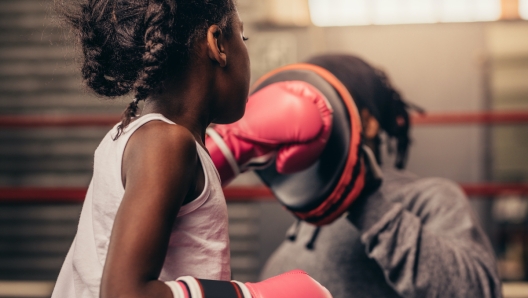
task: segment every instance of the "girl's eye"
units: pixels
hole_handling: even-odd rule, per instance
[[[249,40],[249,38],[244,36],[242,36],[244,42],[245,41]]]

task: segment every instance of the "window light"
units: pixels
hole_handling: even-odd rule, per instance
[[[519,13],[521,17],[522,18],[528,20],[528,0],[519,0]]]
[[[501,0],[309,0],[309,4],[311,17],[313,23],[318,26],[345,26],[352,25],[385,24],[422,23],[451,22],[491,21],[499,19],[501,11]],[[524,3],[528,7],[528,0],[519,0]]]

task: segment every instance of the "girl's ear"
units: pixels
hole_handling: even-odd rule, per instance
[[[224,44],[226,40],[225,36],[221,30],[218,25],[213,25],[209,27],[207,34],[207,45],[208,55],[211,60],[218,62],[221,67],[225,67],[227,64],[227,56],[226,56]]]

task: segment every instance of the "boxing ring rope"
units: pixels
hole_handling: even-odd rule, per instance
[[[69,187],[59,188],[3,187],[0,190],[0,203],[77,203],[83,203],[87,189],[82,187],[74,188]],[[500,198],[509,195],[523,195],[528,196],[528,184],[503,184],[488,183],[484,184],[459,184],[468,197],[473,198],[487,198],[491,197]],[[274,197],[270,190],[263,186],[258,186],[254,187],[227,187],[223,189],[227,202],[258,202],[275,201]]]
[[[481,112],[440,112],[420,114],[412,114],[411,119],[412,125],[439,125],[454,124],[452,125],[467,124],[493,125],[502,124],[528,124],[528,111],[485,111]],[[115,115],[110,115],[0,115],[0,129],[9,128],[38,128],[61,127],[67,127],[102,126],[107,127],[115,125],[120,119],[120,115]]]
[[[528,111],[484,111],[482,112],[451,112],[437,113],[415,114],[411,116],[411,123],[414,125],[436,125],[440,124],[445,125],[454,124],[452,125],[467,124],[493,125],[502,124],[528,124]]]
[[[0,118],[0,129],[11,128],[37,128],[64,127],[110,127],[116,124],[120,119],[120,115],[2,115]]]
[[[120,119],[120,115],[2,115],[0,119],[0,129],[35,129],[59,127],[107,127],[115,125]],[[414,114],[411,118],[412,123],[417,126],[428,125],[453,125],[468,124],[487,125],[528,124],[528,111],[486,111],[482,112],[457,112]],[[86,188],[66,188],[0,187],[0,203],[81,203],[84,199],[86,192]],[[475,184],[459,184],[467,196],[473,198],[499,198],[512,195],[528,196],[528,184],[494,183],[477,183]],[[273,195],[268,188],[263,186],[251,187],[233,187],[224,188],[226,199],[229,202],[275,201]]]
[[[29,187],[0,187],[0,202],[3,203],[83,203],[87,189],[82,187],[35,188]],[[223,189],[227,200],[231,202],[250,201],[274,201],[273,195],[268,188],[261,186],[255,187],[228,187]]]

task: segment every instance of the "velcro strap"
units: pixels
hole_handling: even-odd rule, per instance
[[[201,286],[199,282],[196,278],[189,276],[178,277],[177,281],[183,282],[187,287],[190,294],[190,298],[204,298],[203,292]]]
[[[242,284],[243,288],[237,283],[227,281],[223,281],[202,279],[197,279],[193,277],[188,276],[184,276],[177,279],[177,281],[182,282],[186,285],[188,289],[190,294],[190,298],[251,298],[251,295],[247,296],[245,292],[249,293],[246,287]]]
[[[212,128],[207,128],[206,130],[206,134],[214,141],[222,153],[229,164],[233,172],[235,177],[239,175],[241,171],[238,165],[236,160],[231,151],[220,135]]]
[[[199,279],[204,293],[204,298],[244,298],[238,286],[232,283],[227,281],[207,280],[203,279]]]
[[[237,285],[241,292],[243,298],[252,298],[252,296],[249,290],[246,286],[246,285],[241,282],[234,280],[231,281],[231,282]]]

